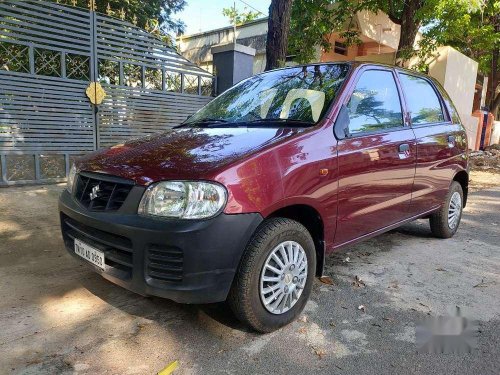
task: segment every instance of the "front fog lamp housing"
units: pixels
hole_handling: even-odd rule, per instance
[[[73,164],[69,172],[67,180],[67,189],[69,193],[72,193],[75,180],[75,179],[77,172],[75,165]]]
[[[227,200],[227,193],[224,187],[216,183],[192,181],[165,181],[151,185],[144,194],[139,206],[138,213],[142,215],[188,219],[200,219],[212,217],[219,213],[225,205]]]

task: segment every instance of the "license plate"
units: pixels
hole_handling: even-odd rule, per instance
[[[105,269],[105,257],[103,252],[92,247],[77,239],[75,239],[74,244],[74,250],[76,254],[103,270]]]

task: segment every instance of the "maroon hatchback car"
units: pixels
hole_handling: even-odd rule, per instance
[[[333,63],[302,66],[269,71],[242,81],[216,98],[175,129],[101,150],[80,159],[71,169],[67,189],[61,194],[59,206],[63,238],[68,252],[89,264],[106,279],[140,294],[164,297],[182,303],[209,303],[227,300],[238,318],[258,331],[270,332],[292,321],[300,314],[310,295],[314,277],[322,274],[326,255],[341,247],[379,234],[418,218],[429,217],[432,233],[441,238],[451,237],[457,230],[467,198],[468,180],[468,159],[466,133],[446,92],[429,77],[399,68],[369,63]]]

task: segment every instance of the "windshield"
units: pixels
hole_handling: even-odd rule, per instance
[[[204,126],[222,126],[239,125],[276,126],[276,123],[284,123],[293,126],[308,126],[316,124],[322,117],[334,99],[349,70],[349,64],[340,64],[315,65],[277,70],[264,73],[250,78],[239,83],[216,98],[188,119],[183,125]]]

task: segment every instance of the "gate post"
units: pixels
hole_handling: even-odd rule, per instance
[[[239,44],[229,43],[212,47],[211,52],[213,56],[213,61],[216,72],[217,90],[215,93],[217,95],[231,87],[238,82],[253,75],[253,62],[256,50],[250,47]]]
[[[90,70],[90,74],[91,82],[96,82],[98,79],[98,68],[97,45],[97,20],[96,13],[92,5],[89,11],[90,23],[90,37],[91,41],[90,62],[91,66]],[[94,111],[94,150],[96,150],[100,147],[99,134],[99,121],[98,108],[96,104],[92,104]]]

